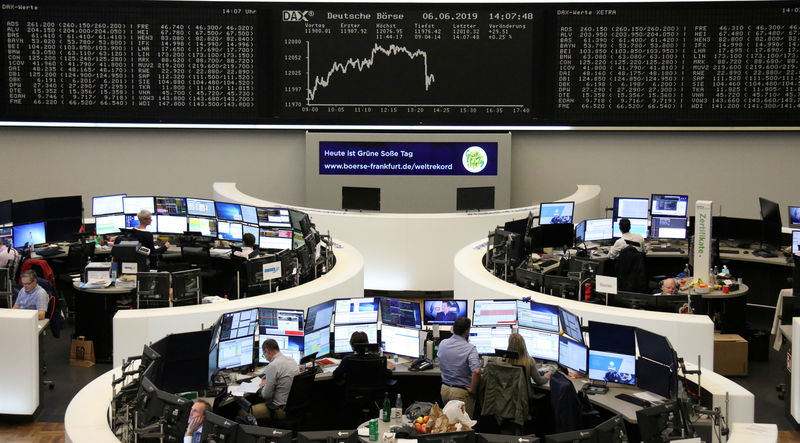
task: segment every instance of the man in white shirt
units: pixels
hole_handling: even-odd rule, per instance
[[[184,438],[183,443],[200,443],[202,434],[202,428],[206,410],[210,410],[210,406],[207,401],[200,399],[196,399],[191,409],[187,429]]]
[[[608,254],[608,259],[616,259],[622,250],[623,250],[629,246],[633,246],[637,251],[646,253],[646,244],[643,236],[637,233],[630,233],[631,225],[630,220],[626,218],[622,218],[619,222],[619,228],[622,235],[614,244]]]
[[[248,259],[253,255],[253,252],[256,252],[255,247],[255,236],[250,233],[245,233],[242,237],[243,245],[242,250],[233,252],[232,254],[243,258]]]
[[[0,244],[0,268],[7,268],[10,262],[14,259],[16,255],[16,251],[12,249],[8,246],[4,244]]]

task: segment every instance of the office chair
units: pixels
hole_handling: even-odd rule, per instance
[[[357,425],[364,422],[377,414],[376,402],[382,398],[389,387],[394,385],[396,381],[389,378],[386,367],[386,357],[372,354],[366,354],[360,355],[356,354],[347,358],[347,370],[345,376],[345,393],[344,397],[345,409],[350,412],[350,418],[357,417],[359,418],[351,424]],[[359,412],[361,415],[353,414]]]
[[[645,255],[632,246],[628,246],[619,253],[617,267],[618,289],[622,291],[644,293],[648,292],[647,274],[645,264]]]
[[[270,421],[269,425],[273,427],[292,429],[297,429],[303,421],[312,411],[311,406],[313,402],[314,383],[316,371],[306,371],[295,376],[293,380],[285,408],[286,418],[285,420],[274,419]]]
[[[526,375],[523,367],[514,365],[504,362],[494,362],[487,365],[484,369],[480,379],[479,395],[481,408],[481,416],[478,421],[485,426],[497,425],[501,434],[523,435],[524,426],[530,417],[529,400],[530,381]]]
[[[592,427],[599,416],[599,412],[597,410],[585,408],[571,381],[563,374],[556,371],[551,374],[550,382],[551,394],[551,407],[554,419],[554,432],[559,433],[577,430]]]
[[[9,268],[0,268],[0,297],[6,300],[5,308],[12,308],[13,304],[12,298],[13,296],[12,286],[11,271]]]
[[[202,295],[202,282],[200,269],[192,269],[188,270],[171,272],[173,293],[172,302],[172,306],[180,306],[200,304],[200,300]]]

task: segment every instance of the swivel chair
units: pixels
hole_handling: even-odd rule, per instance
[[[554,433],[560,433],[578,430],[592,427],[599,416],[599,412],[593,409],[585,410],[571,381],[565,376],[559,372],[553,372],[550,379],[551,397],[551,407],[554,419],[553,423],[555,428]]]
[[[397,381],[389,378],[386,367],[386,357],[372,354],[355,354],[347,358],[347,370],[345,376],[345,393],[344,398],[346,410],[350,413],[350,418],[358,417],[357,421],[351,424],[356,425],[363,422],[377,414],[376,403],[390,387]],[[357,417],[356,412],[361,412]]]
[[[269,422],[271,426],[290,429],[296,429],[301,425],[303,421],[312,411],[314,384],[316,371],[307,371],[294,376],[285,408],[286,418],[282,420],[274,419]]]

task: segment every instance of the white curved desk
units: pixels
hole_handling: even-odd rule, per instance
[[[289,309],[303,309],[330,299],[357,297],[362,296],[364,290],[363,277],[364,261],[362,255],[353,247],[337,240],[335,246],[336,265],[325,275],[296,287],[273,293],[227,302],[175,307],[118,311],[113,320],[113,364],[118,367],[126,357],[141,354],[143,345],[159,340],[169,334],[194,331],[209,327],[224,313],[258,307],[277,307]]]
[[[414,214],[348,212],[289,206],[252,197],[240,191],[234,183],[213,183],[214,198],[221,201],[228,201],[260,207],[290,207],[307,213],[318,226],[329,229],[333,236],[354,245],[365,257],[364,286],[369,289],[395,290],[442,291],[453,289],[452,272],[452,260],[458,250],[465,244],[475,238],[485,237],[490,230],[511,220],[523,218],[530,212],[538,215],[539,205],[495,211],[470,213]],[[599,196],[601,187],[594,185],[578,185],[576,192],[560,200],[575,202],[574,221],[599,217],[602,213]]]
[[[121,371],[119,366],[101,375],[87,385],[78,392],[69,404],[64,416],[65,438],[66,443],[111,443],[120,441],[111,430],[108,420],[110,406],[113,395],[111,384],[114,378],[120,376]]]

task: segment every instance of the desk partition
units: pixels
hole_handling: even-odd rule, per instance
[[[0,354],[3,362],[0,367],[0,414],[30,415],[34,413],[39,405],[39,340],[38,317],[37,311],[29,310],[0,309],[0,338]]]

